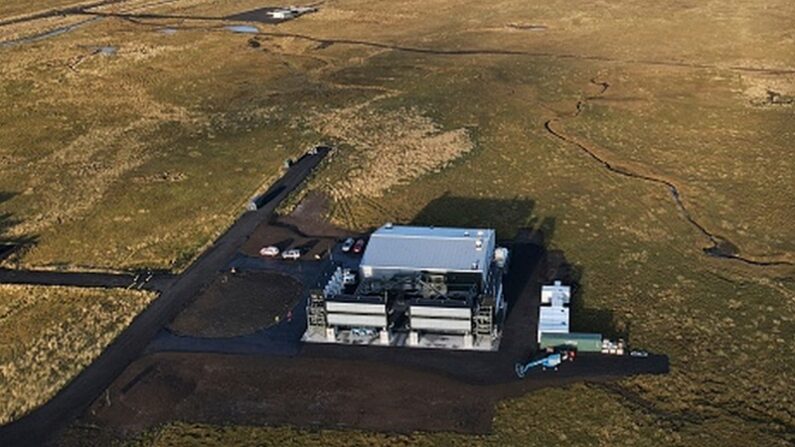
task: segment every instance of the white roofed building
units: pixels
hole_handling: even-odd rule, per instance
[[[372,234],[360,265],[360,271],[363,278],[387,278],[400,274],[415,272],[442,273],[478,273],[485,283],[493,259],[496,241],[494,230],[484,229],[401,226],[386,224]]]

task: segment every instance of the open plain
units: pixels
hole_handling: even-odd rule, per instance
[[[633,345],[670,356],[670,373],[579,383],[472,398],[484,391],[432,372],[409,369],[405,383],[437,384],[444,412],[455,407],[455,392],[473,387],[460,409],[471,410],[472,427],[456,428],[465,417],[446,416],[436,428],[420,412],[378,427],[379,412],[356,417],[372,403],[353,397],[335,424],[314,423],[307,402],[277,403],[269,418],[247,419],[240,408],[222,412],[228,419],[178,409],[181,402],[203,402],[217,384],[204,382],[191,367],[214,368],[220,381],[239,374],[256,379],[258,369],[302,370],[325,367],[319,360],[238,356],[228,363],[214,354],[177,353],[152,375],[152,394],[165,382],[164,409],[114,431],[92,423],[126,419],[139,405],[132,391],[129,405],[83,417],[56,442],[69,445],[105,445],[111,441],[139,445],[673,445],[690,446],[791,445],[795,440],[792,384],[795,380],[795,124],[795,5],[785,0],[545,1],[401,1],[330,0],[317,4],[318,11],[277,25],[228,18],[271,5],[252,0],[146,0],[7,2],[0,6],[0,259],[6,267],[38,270],[128,272],[149,269],[181,273],[234,222],[250,198],[279,178],[286,158],[296,158],[317,143],[336,147],[278,209],[283,223],[302,226],[308,236],[364,232],[386,221],[495,228],[505,241],[526,230],[543,234],[546,253],[564,253],[579,300],[572,328],[620,333]],[[43,310],[24,321],[28,333],[55,327],[67,334],[84,302],[61,299],[55,312],[48,293],[32,287],[23,294]],[[143,294],[123,305],[92,312],[104,340],[113,337]],[[85,365],[55,349],[41,354],[41,361],[71,372]],[[170,354],[142,356],[109,390],[115,392],[148,363]],[[286,393],[281,377],[269,376],[269,383],[291,398],[312,400],[319,390]],[[17,417],[35,405],[18,405],[4,392],[3,415]],[[200,322],[199,299],[173,323]],[[255,233],[243,252],[249,255],[274,234]],[[387,394],[388,386],[371,375],[367,388]],[[343,394],[358,382],[342,374],[337,382]],[[47,397],[68,379],[47,382]],[[238,393],[255,381],[240,379]],[[415,422],[408,432],[397,425]]]

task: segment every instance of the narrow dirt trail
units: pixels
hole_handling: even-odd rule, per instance
[[[697,69],[704,69],[727,70],[743,72],[761,73],[771,75],[784,75],[795,74],[795,68],[787,67],[776,68],[760,66],[722,65],[693,62],[683,62],[647,59],[623,59],[614,57],[560,52],[514,50],[504,49],[437,49],[418,47],[354,39],[323,38],[297,33],[261,31],[258,35],[277,38],[295,38],[325,44],[335,44],[370,47],[404,52],[445,56],[511,56],[544,57],[559,59],[585,60],[602,62]]]
[[[592,55],[562,52],[536,51],[485,48],[481,49],[435,49],[356,39],[318,37],[305,34],[273,31],[261,31],[255,35],[277,38],[292,38],[310,41],[326,46],[337,44],[375,48],[412,53],[446,56],[509,56],[542,57],[565,60],[567,59],[614,63],[699,69],[726,70],[774,75],[788,75],[795,74],[795,67],[773,67],[711,64],[707,63],[646,59],[624,59],[607,56]],[[219,17],[199,17],[146,14],[141,13],[137,14],[126,11],[122,13],[110,14],[106,16],[119,18],[137,25],[148,25],[138,20],[177,18],[181,20],[216,21],[233,23],[237,21]],[[53,11],[5,23],[0,20],[0,26],[20,21],[28,21],[58,15],[91,15],[103,17],[100,13],[85,11],[91,8],[84,6],[65,10]],[[106,0],[98,2],[93,7],[114,3],[120,3],[130,0]],[[198,29],[217,30],[219,27],[190,26],[186,29]]]
[[[753,266],[790,266],[795,265],[792,261],[777,259],[763,259],[755,257],[748,257],[740,255],[740,249],[727,239],[714,233],[696,219],[685,204],[679,187],[672,181],[655,174],[649,174],[621,166],[607,159],[595,145],[582,142],[577,138],[566,133],[562,128],[562,121],[578,118],[583,111],[588,101],[600,98],[611,88],[608,82],[591,79],[590,83],[599,88],[599,92],[592,96],[587,96],[576,103],[574,112],[567,117],[557,117],[547,120],[544,124],[545,130],[556,139],[578,148],[585,154],[611,172],[623,176],[657,184],[663,186],[668,189],[681,215],[694,227],[709,240],[710,246],[702,248],[703,253],[711,257],[734,260]]]
[[[297,33],[260,31],[254,35],[276,38],[291,38],[305,40],[327,46],[339,44],[344,45],[361,46],[396,51],[443,56],[516,56],[584,60],[628,64],[676,67],[694,69],[717,69],[744,72],[762,73],[770,75],[786,75],[795,74],[795,68],[754,67],[733,65],[722,66],[713,64],[637,59],[622,59],[605,56],[584,55],[569,53],[547,52],[538,52],[502,49],[434,49],[352,39],[321,38]],[[752,266],[791,266],[795,265],[792,261],[776,259],[763,259],[746,257],[739,254],[739,249],[727,239],[710,231],[693,217],[683,200],[679,187],[671,181],[655,174],[647,174],[619,166],[603,157],[593,145],[582,143],[556,126],[565,118],[557,117],[545,121],[544,126],[548,133],[559,140],[577,147],[608,170],[616,174],[662,185],[668,189],[679,211],[687,221],[709,240],[711,246],[702,249],[705,254],[717,258],[735,260]],[[573,119],[581,114],[588,100],[599,98],[605,94],[610,87],[609,82],[601,82],[592,78],[591,83],[601,89],[596,95],[587,97],[577,102],[575,110],[567,119]],[[133,17],[119,17],[137,25],[147,26],[147,23],[139,22]],[[218,30],[218,27],[190,27],[194,29]],[[354,214],[348,210],[349,217]]]

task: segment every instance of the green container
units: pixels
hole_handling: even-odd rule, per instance
[[[540,349],[550,348],[571,347],[575,348],[580,352],[601,352],[602,344],[602,335],[595,333],[541,333]]]

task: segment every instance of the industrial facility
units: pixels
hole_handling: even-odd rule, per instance
[[[515,363],[515,373],[520,378],[524,378],[533,368],[550,369],[557,370],[565,362],[573,362],[579,353],[597,353],[619,355],[624,355],[624,342],[620,339],[616,342],[603,337],[598,333],[570,333],[570,322],[571,286],[563,285],[561,281],[556,281],[551,285],[543,285],[541,289],[537,331],[538,351],[534,357],[525,363]],[[643,357],[649,355],[644,351],[633,351],[630,355]]]
[[[309,342],[355,344],[494,351],[498,349],[506,310],[503,294],[503,276],[507,268],[508,250],[497,246],[495,230],[479,229],[403,226],[387,224],[372,233],[357,269],[351,270],[336,264],[315,289],[311,290],[307,307],[307,328],[303,340]]]
[[[550,350],[563,348],[575,350],[579,352],[592,352],[623,355],[623,339],[615,342],[603,338],[602,334],[594,333],[570,333],[570,320],[571,286],[563,285],[560,280],[551,285],[543,285],[541,291],[537,337],[540,350]]]

